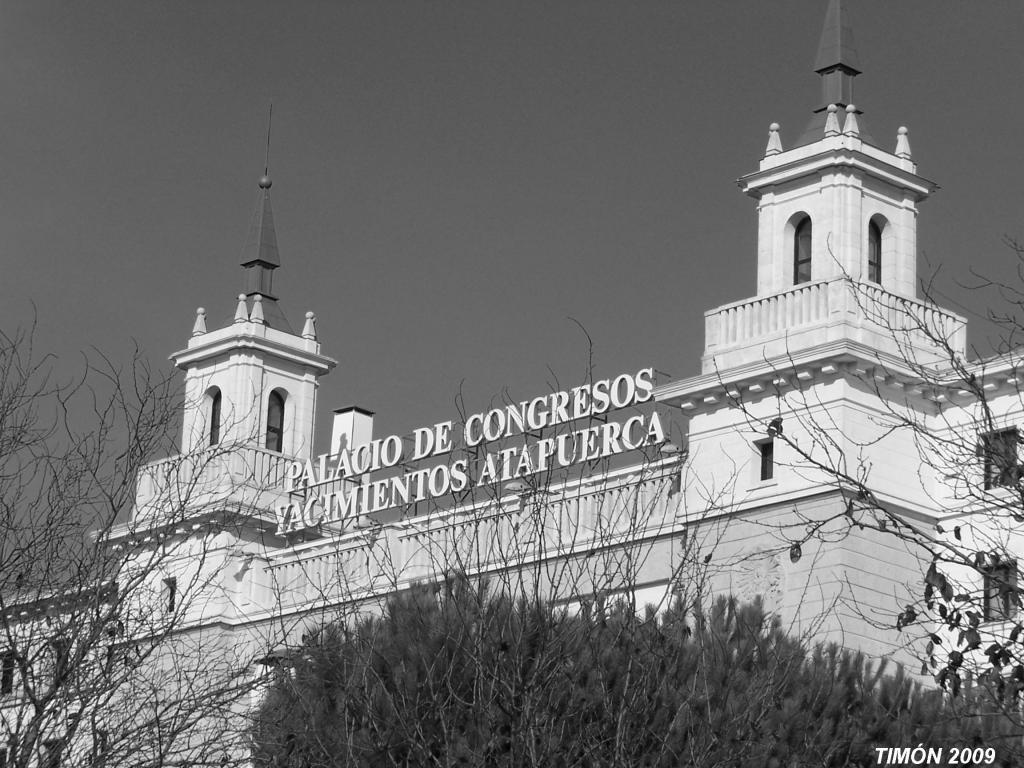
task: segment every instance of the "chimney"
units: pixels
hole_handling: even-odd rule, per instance
[[[353,406],[334,410],[330,448],[330,453],[335,456],[342,450],[350,450],[371,443],[373,436],[373,412],[356,406]]]

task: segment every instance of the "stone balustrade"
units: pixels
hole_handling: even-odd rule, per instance
[[[276,495],[283,493],[287,468],[290,458],[279,453],[255,446],[238,446],[216,445],[194,453],[177,455],[146,464],[140,471],[137,484],[134,518],[139,519],[167,510],[181,509],[186,505],[197,508],[220,501],[234,501],[236,508],[240,504],[268,507],[264,494]]]
[[[831,280],[805,283],[779,293],[727,304],[705,313],[705,373],[794,353],[822,344],[843,339],[850,339],[916,362],[928,362],[964,352],[966,345],[966,320],[935,305],[893,294],[876,285],[839,278]]]

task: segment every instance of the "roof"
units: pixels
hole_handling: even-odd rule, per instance
[[[830,0],[826,15],[814,69],[820,73],[841,66],[855,75],[861,72],[851,25],[840,0]]]
[[[243,249],[241,263],[244,266],[258,262],[274,268],[279,267],[280,263],[270,197],[270,179],[265,176],[260,179],[260,193],[250,227],[246,243]]]

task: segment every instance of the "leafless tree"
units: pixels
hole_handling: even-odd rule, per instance
[[[199,455],[167,459],[160,465],[164,484],[159,494],[160,515],[141,515],[137,485],[151,458],[175,454],[181,402],[172,380],[152,371],[139,353],[121,367],[95,352],[87,356],[77,381],[58,382],[50,359],[34,350],[31,330],[0,335],[0,659],[0,752],[8,765],[178,766],[231,765],[239,754],[236,709],[248,700],[250,661],[198,626],[194,618],[218,580],[218,547],[237,522],[229,511],[195,503],[202,490],[203,467],[231,452],[234,446],[215,446]]]

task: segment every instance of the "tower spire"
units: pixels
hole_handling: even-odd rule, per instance
[[[264,176],[269,177],[269,158],[271,142],[272,112],[272,102],[269,106],[268,117],[267,142],[266,151]]]
[[[823,134],[828,107],[835,104],[841,112],[853,102],[853,80],[861,71],[851,23],[841,0],[829,0],[814,66],[814,70],[821,78],[822,93],[820,101],[814,110],[814,115],[799,143],[804,144],[820,140]],[[870,139],[862,130],[862,138]]]
[[[842,109],[853,102],[852,79],[861,72],[851,25],[840,0],[830,0],[826,15],[815,64],[815,70],[822,78],[822,102],[815,111],[824,112],[829,104],[835,104]]]
[[[261,297],[264,317],[267,325],[290,333],[294,333],[277,303],[277,298],[273,292],[273,271],[280,266],[279,254],[270,198],[271,179],[269,175],[270,129],[272,105],[268,123],[266,159],[264,175],[258,181],[259,193],[246,242],[242,253],[241,264],[244,269],[244,290],[250,304],[256,295]]]

